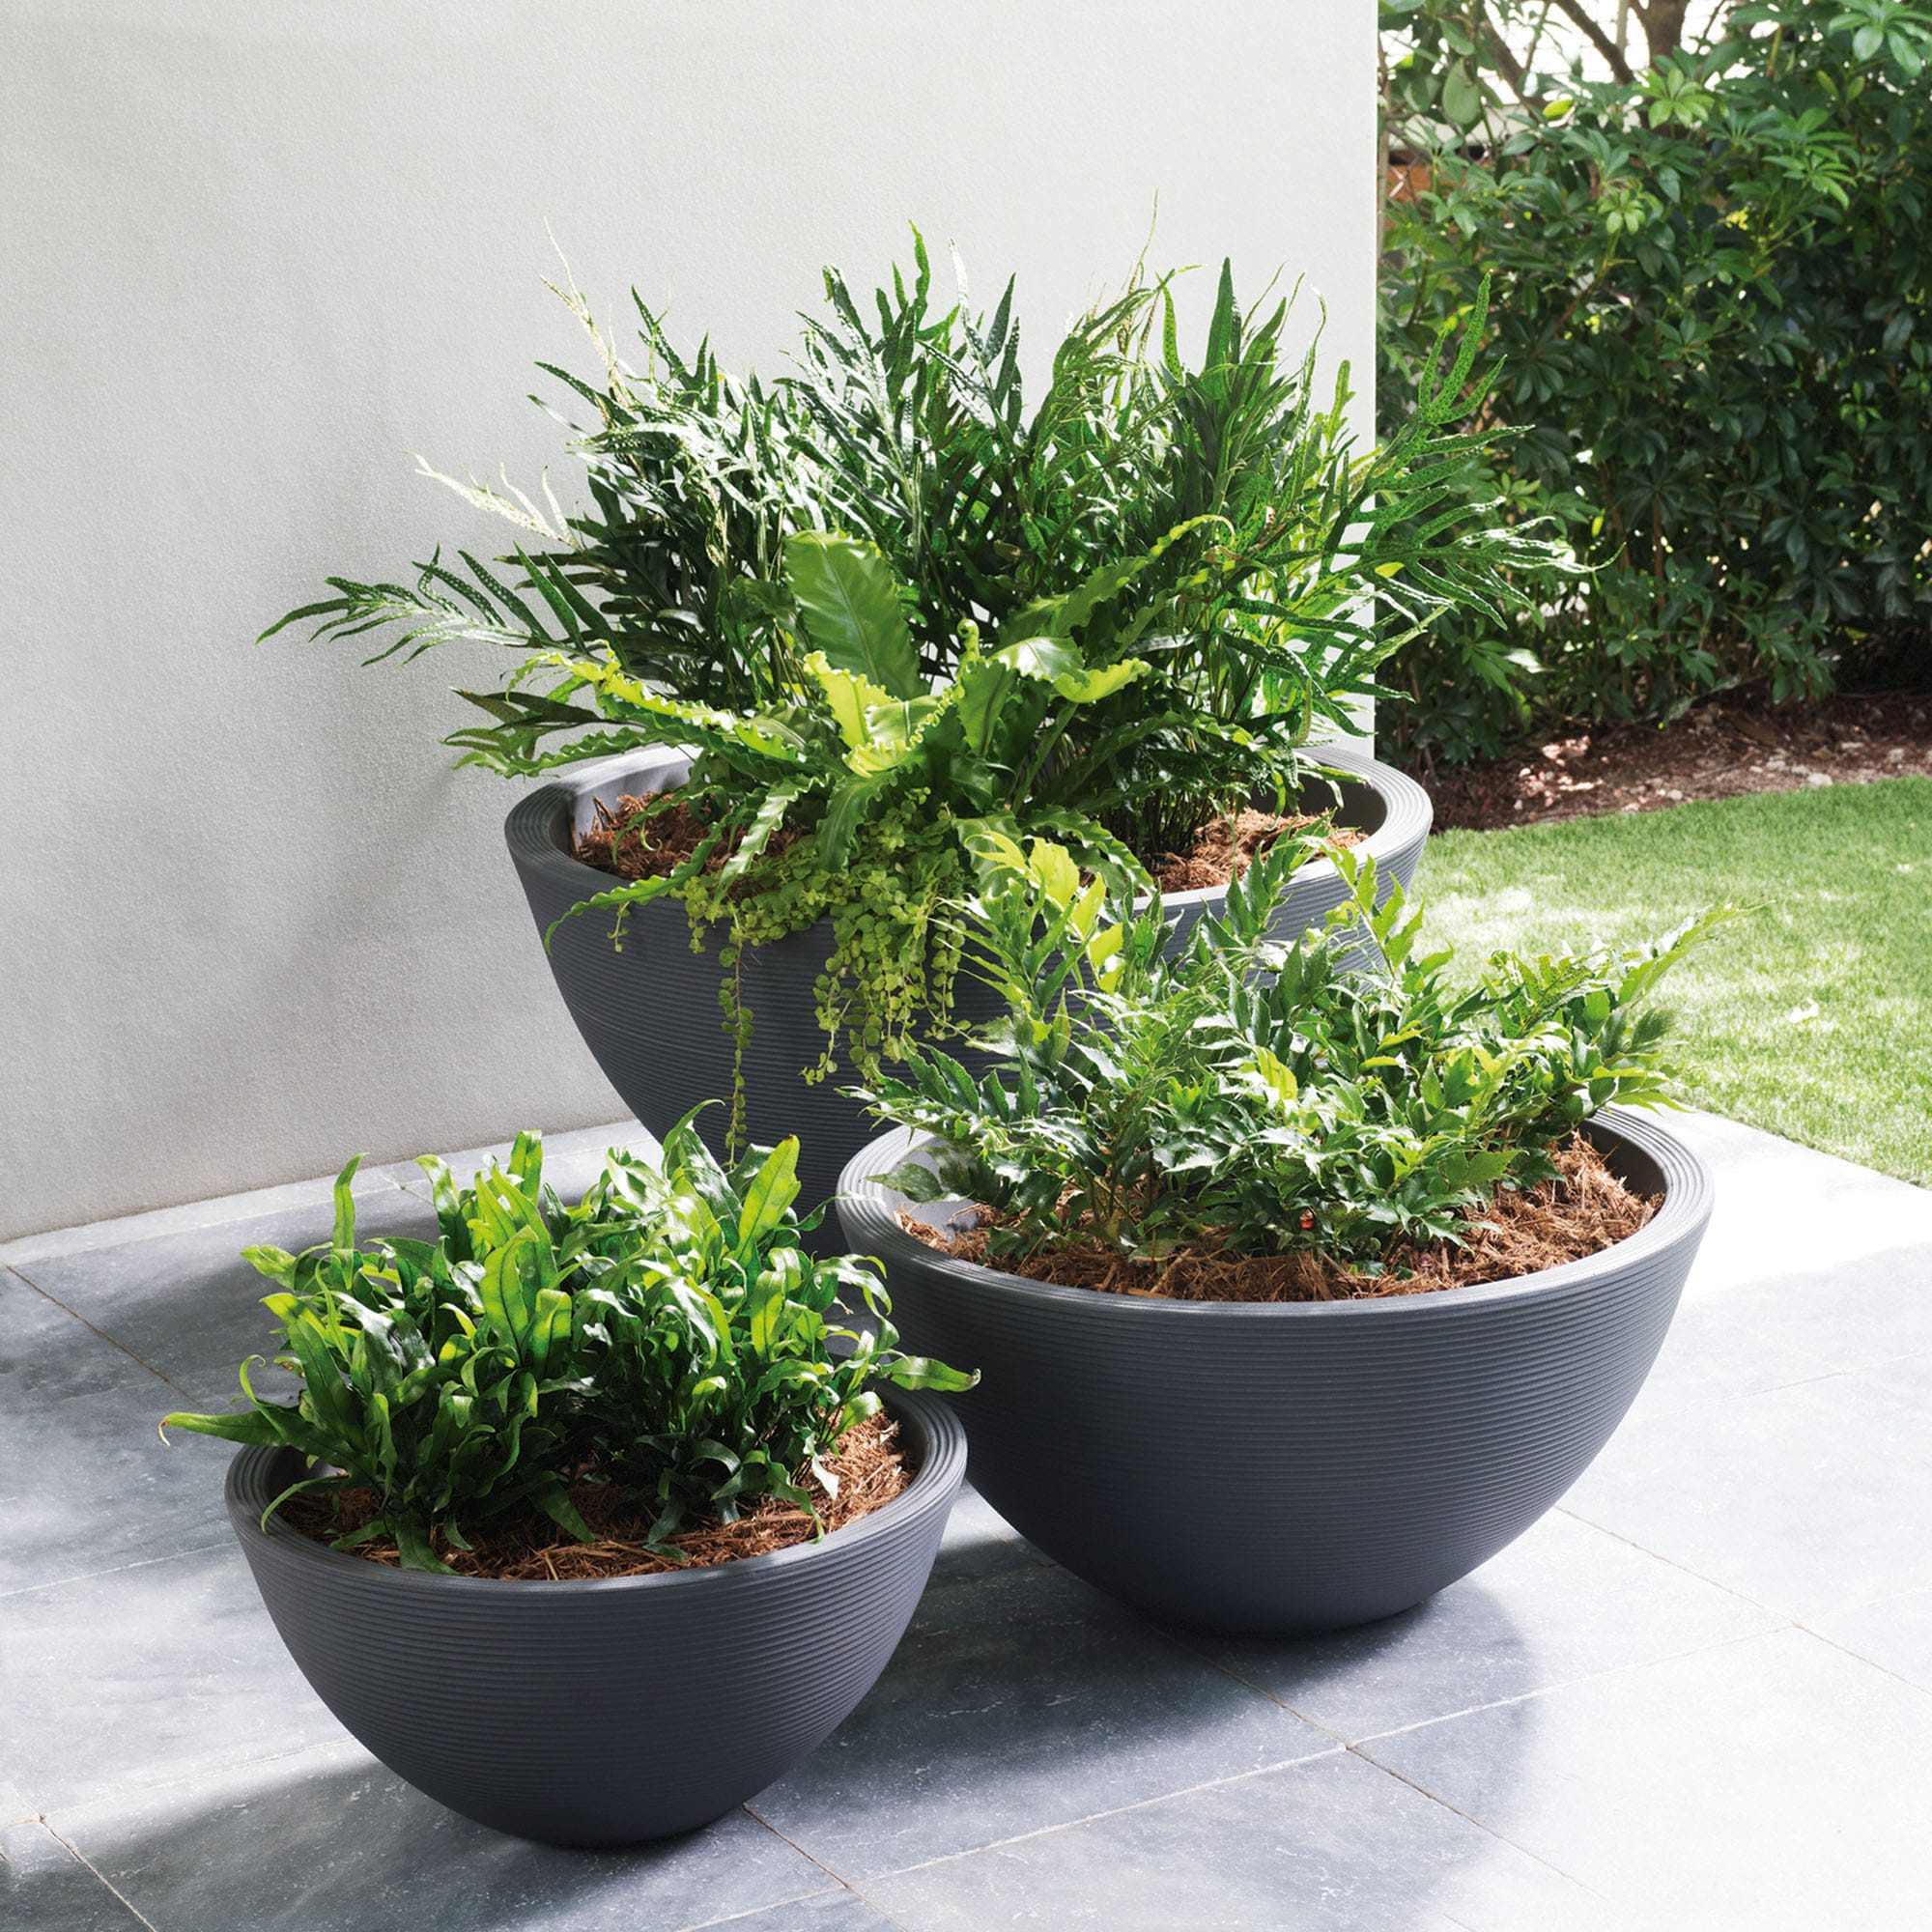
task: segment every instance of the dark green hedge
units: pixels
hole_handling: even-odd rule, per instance
[[[1384,410],[1399,414],[1440,321],[1471,312],[1484,274],[1494,283],[1489,328],[1498,374],[1488,407],[1519,434],[1470,492],[1504,497],[1516,517],[1553,516],[1594,570],[1534,583],[1532,609],[1505,632],[1491,619],[1452,618],[1407,648],[1390,680],[1413,696],[1388,722],[1411,758],[1491,754],[1549,723],[1670,715],[1703,692],[1738,680],[1765,681],[1781,697],[1876,678],[1932,687],[1932,12],[1881,0],[1842,7],[1784,0],[1734,9],[1719,45],[1671,55],[1627,84],[1578,85],[1537,116],[1515,108],[1493,146],[1461,142],[1432,157],[1434,188],[1387,210],[1378,384]]]

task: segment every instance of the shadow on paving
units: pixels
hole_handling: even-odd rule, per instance
[[[1302,1924],[1297,1912],[1354,1893],[1356,1909],[1322,1925],[1436,1923],[1424,1910],[1436,1885],[1464,1881],[1498,1849],[1482,1834],[1154,1628],[1028,1555],[1024,1568],[990,1570],[936,1588],[894,1663],[853,1719],[792,1776],[703,1832],[636,1850],[587,1853],[532,1845],[468,1823],[408,1787],[347,1740],[74,1807],[49,1821],[160,1932],[220,1926],[224,1932],[346,1932],[401,1923],[450,1932],[652,1932],[738,1918],[757,1932],[953,1924],[946,1897],[953,1859],[1068,1827],[1134,1843],[1187,1843],[1201,1928]],[[1027,1896],[1046,1923],[1079,1923],[1096,1906],[1113,1928],[1165,1923],[1137,1916],[1136,1895],[1162,1896],[1168,1879],[1127,1851],[1098,1892],[1084,1875],[1074,1897],[1045,1869]],[[936,1893],[879,1919],[864,1902],[870,1881],[910,1867],[913,1890]],[[56,1891],[25,1885],[14,1896],[22,1928],[63,1925]],[[1411,1641],[1415,1612],[1349,1638],[1357,1656],[1372,1658]],[[1508,1644],[1506,1612],[1487,1605],[1473,1621]],[[1285,1916],[1255,1916],[1262,1870]],[[1305,1645],[1256,1646],[1288,1672]]]
[[[367,1932],[393,1925],[460,1932],[543,1927],[545,1932],[613,1932],[619,1928],[680,1927],[825,1891],[833,1883],[792,1848],[739,1810],[692,1837],[619,1852],[566,1851],[508,1837],[459,1818],[394,1777],[353,1744],[343,1743],[56,1815],[50,1822],[130,1905],[163,1932]],[[51,1931],[63,1921],[42,1916],[30,1889],[21,1895],[21,1926]]]

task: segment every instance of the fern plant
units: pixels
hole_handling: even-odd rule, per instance
[[[1171,957],[1159,907],[1109,919],[1103,888],[1052,847],[1007,854],[970,908],[969,964],[1001,994],[1007,1017],[982,1042],[997,1064],[979,1083],[944,1050],[919,1046],[863,1095],[878,1117],[935,1136],[927,1156],[886,1178],[917,1201],[960,1196],[992,1208],[991,1252],[1030,1258],[1072,1240],[1097,1240],[1142,1262],[1198,1243],[1242,1256],[1316,1252],[1372,1273],[1401,1245],[1459,1240],[1463,1214],[1504,1187],[1528,1187],[1554,1175],[1550,1151],[1606,1103],[1653,1104],[1668,1098],[1667,1017],[1645,1002],[1666,971],[1737,915],[1720,905],[1640,950],[1552,957],[1495,954],[1467,990],[1451,987],[1448,954],[1420,952],[1420,912],[1394,884],[1379,907],[1374,861],[1329,844],[1350,895],[1322,926],[1286,947],[1269,937],[1269,922],[1301,853],[1276,849],[1258,863]],[[1365,931],[1387,960],[1387,974],[1361,974],[1350,955]]]
[[[1366,451],[1347,429],[1348,370],[1321,396],[1315,354],[1284,359],[1290,303],[1244,313],[1225,264],[1199,364],[1182,357],[1171,278],[1135,277],[1065,334],[1037,405],[1024,397],[1011,285],[989,316],[934,304],[930,260],[916,236],[913,262],[866,311],[834,270],[794,370],[772,384],[729,377],[706,347],[682,359],[658,317],[639,302],[644,368],[622,361],[573,286],[561,292],[597,345],[600,381],[549,370],[594,412],[575,434],[591,501],[577,512],[476,485],[455,486],[522,530],[508,556],[434,557],[408,582],[329,579],[332,595],[283,617],[337,639],[382,634],[377,659],[453,642],[508,649],[508,673],[464,695],[485,720],[449,735],[462,762],[523,778],[597,755],[668,745],[696,753],[681,795],[712,836],[668,878],[626,882],[584,902],[621,909],[670,892],[748,945],[846,912],[823,1009],[830,1052],[841,1028],[865,1076],[899,1051],[915,1019],[946,1005],[949,979],[932,914],[983,837],[1049,838],[1115,886],[1146,885],[1145,863],[1236,806],[1298,784],[1317,726],[1347,727],[1387,655],[1446,609],[1496,607],[1509,572],[1548,551],[1536,529],[1502,526],[1454,488],[1488,433],[1455,428],[1481,400],[1472,359],[1483,318],[1438,343],[1411,416]],[[908,872],[890,938],[853,910],[854,863]]]
[[[169,1414],[162,1423],[240,1443],[295,1448],[310,1471],[280,1496],[365,1488],[379,1499],[372,1521],[341,1543],[391,1537],[406,1568],[446,1570],[439,1546],[466,1548],[478,1526],[520,1504],[540,1508],[580,1540],[591,1537],[568,1491],[587,1465],[649,1508],[655,1548],[696,1517],[732,1520],[749,1502],[769,1494],[813,1512],[812,1479],[831,1487],[825,1462],[846,1431],[879,1407],[875,1383],[959,1389],[975,1378],[897,1350],[873,1267],[853,1258],[812,1259],[799,1241],[795,1139],[753,1153],[728,1170],[716,1163],[687,1118],[666,1137],[661,1167],[614,1151],[595,1186],[573,1208],[543,1185],[540,1139],[520,1135],[508,1162],[459,1190],[440,1162],[428,1158],[440,1232],[436,1242],[399,1239],[357,1245],[352,1159],[337,1179],[331,1241],[303,1255],[253,1246],[243,1256],[278,1288],[264,1303],[277,1323],[276,1363],[300,1380],[292,1404],[258,1394],[242,1364],[241,1412]],[[867,1328],[843,1326],[840,1307],[867,1311]]]

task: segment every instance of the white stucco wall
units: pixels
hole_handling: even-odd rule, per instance
[[[510,789],[486,775],[449,772],[435,739],[458,722],[453,658],[362,671],[351,652],[250,639],[330,571],[392,576],[439,541],[494,542],[499,531],[412,471],[412,449],[446,469],[575,485],[556,429],[527,402],[537,357],[582,365],[574,325],[539,283],[554,270],[547,220],[587,294],[614,319],[633,281],[734,359],[776,363],[828,259],[867,288],[917,217],[937,248],[956,242],[983,297],[1015,270],[1036,344],[1135,258],[1159,195],[1156,263],[1235,261],[1248,290],[1284,266],[1327,298],[1330,347],[1369,378],[1372,319],[1374,8],[1313,0],[0,0],[0,1237],[323,1172],[358,1147],[381,1158],[614,1118],[620,1111],[556,1000],[498,835]]]

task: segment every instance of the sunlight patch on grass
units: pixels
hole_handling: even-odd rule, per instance
[[[1913,778],[1681,806],[1668,810],[1489,833],[1449,833],[1430,841],[1420,877],[1431,938],[1477,959],[1501,947],[1544,952],[1603,942],[1634,945],[1719,898],[1755,903],[1760,911],[1674,973],[1664,993],[1682,1022],[1690,1098],[1699,1106],[1932,1187],[1932,780]]]

